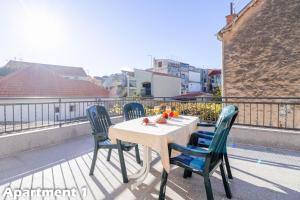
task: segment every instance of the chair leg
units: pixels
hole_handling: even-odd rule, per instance
[[[97,158],[98,150],[98,146],[99,145],[95,144],[93,158],[91,166],[89,175],[93,175],[96,162]]]
[[[227,198],[231,199],[232,198],[232,194],[230,188],[227,178],[226,173],[225,175],[224,165],[223,161],[220,165],[220,169],[223,183]]]
[[[107,161],[110,161],[111,154],[112,150],[112,148],[111,148],[108,150]]]
[[[188,170],[189,169],[184,169],[183,179],[184,178],[188,178],[192,177],[192,171]]]
[[[141,164],[141,161],[139,151],[138,145],[136,145],[135,148],[136,160],[138,164]]]
[[[214,200],[212,189],[210,179],[209,174],[207,174],[202,177],[204,177],[204,181],[206,192],[207,200]]]
[[[123,183],[128,183],[128,179],[127,175],[125,162],[123,153],[121,141],[119,140],[117,140],[118,146],[118,151],[120,163],[122,173],[123,179]]]
[[[162,175],[161,182],[159,197],[159,200],[164,200],[165,198],[166,186],[167,184],[168,174],[165,170],[164,168]]]
[[[233,179],[233,176],[232,175],[230,166],[228,156],[226,152],[224,155],[224,157],[225,163],[228,176],[229,179]]]

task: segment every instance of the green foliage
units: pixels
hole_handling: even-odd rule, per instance
[[[149,101],[140,101],[144,106],[146,113],[147,116],[155,115],[156,114],[154,111],[154,106],[160,106],[160,112],[161,114],[165,110],[166,106],[171,106],[171,107],[173,111],[177,111],[182,114],[185,115],[197,116],[199,117],[201,121],[215,121],[217,120],[222,108],[220,103],[205,103],[199,102],[201,103],[195,102],[177,102]],[[114,105],[110,107],[109,112],[110,113],[116,115],[121,114],[122,112],[122,105],[119,103],[115,103]]]
[[[221,87],[218,87],[214,89],[212,93],[212,100],[215,101],[221,101],[222,100],[221,96],[222,97]]]
[[[199,117],[201,121],[216,121],[221,111],[221,104],[215,103],[203,103],[191,102],[187,103],[183,102],[179,103],[180,102],[171,102],[167,103],[164,103],[156,104],[160,106],[162,112],[165,110],[166,106],[171,106],[173,110],[185,115],[197,116]],[[154,110],[154,106],[145,106],[146,114],[149,115],[153,115],[155,114]]]

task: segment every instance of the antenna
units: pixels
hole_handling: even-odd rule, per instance
[[[233,15],[234,13],[234,8],[233,7],[234,5],[232,1],[230,4],[230,15]]]

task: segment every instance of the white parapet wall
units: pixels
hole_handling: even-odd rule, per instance
[[[74,124],[66,125],[62,127],[56,127],[25,132],[19,133],[15,133],[8,135],[0,136],[0,158],[12,155],[21,152],[49,146],[56,144],[62,143],[66,140],[85,135],[91,134],[91,130],[89,122],[83,122]],[[276,148],[280,148],[300,151],[300,131],[293,131],[274,129],[269,129],[249,127],[238,126],[234,126],[231,131],[230,136],[230,143],[235,144],[246,144],[262,146]],[[117,123],[123,121],[123,117],[113,117],[112,120],[113,123]],[[207,128],[200,128],[200,130],[210,130]]]
[[[228,144],[243,144],[268,147],[277,148],[300,151],[300,131],[285,130],[281,129],[261,128],[254,127],[238,126],[233,126],[230,132]],[[200,130],[210,131],[214,129],[201,127]]]
[[[279,129],[274,129],[260,128],[252,127],[238,126],[234,126],[230,132],[230,136],[231,142],[235,143],[239,143],[255,145],[267,147],[287,149],[300,151],[300,131],[287,130]]]
[[[0,158],[15,154],[21,152],[30,150],[38,148],[42,148],[56,144],[61,143],[69,139],[74,138],[79,136],[91,134],[91,128],[89,122],[80,123],[65,125],[61,127],[57,127],[28,131],[26,132],[14,133],[7,135],[0,136]],[[117,123],[123,120],[123,117],[112,117],[112,123]]]

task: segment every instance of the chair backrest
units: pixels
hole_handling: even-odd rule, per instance
[[[238,108],[235,106],[231,105],[224,108],[224,113],[222,110],[222,116],[220,116],[220,120],[217,127],[216,128],[213,139],[209,147],[210,152],[212,153],[211,162],[211,167],[215,167],[213,166],[221,159],[225,149],[226,149],[227,138],[233,122],[238,114]]]
[[[235,111],[238,111],[238,107],[233,105],[232,105],[228,106],[227,106],[223,108],[221,112],[215,125],[215,132],[220,123],[222,118],[223,118],[225,114],[229,112],[230,109],[231,111],[232,107],[233,106],[235,109]],[[237,115],[236,115],[232,121],[230,125],[230,129],[231,128],[234,122]]]
[[[124,104],[123,111],[124,117],[126,121],[129,120],[138,118],[143,117],[145,117],[145,111],[143,105],[139,103],[133,102],[134,103],[129,103],[125,105]]]
[[[108,129],[112,124],[109,116],[104,106],[96,105],[94,105],[87,108],[87,116],[89,120],[93,131],[92,135],[97,135],[99,140],[104,140],[108,139]]]

